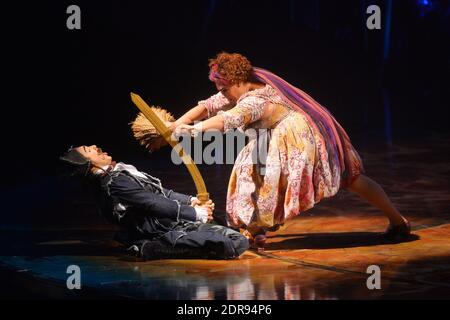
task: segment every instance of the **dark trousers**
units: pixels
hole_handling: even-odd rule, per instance
[[[216,255],[216,258],[223,259],[228,259],[237,257],[250,247],[247,238],[238,232],[230,228],[220,225],[208,223],[193,223],[189,228],[184,230],[186,234],[178,239],[176,242],[175,247],[195,248],[205,250],[205,252],[210,252],[212,256]]]

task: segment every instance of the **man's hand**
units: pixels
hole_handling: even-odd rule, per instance
[[[198,206],[194,206],[194,207],[196,214],[196,221],[200,221],[204,223],[211,221],[213,218],[212,214],[212,210],[208,207],[202,206],[196,205]]]
[[[200,201],[196,197],[192,197],[191,200],[191,206],[195,208],[197,213],[201,211],[206,212],[207,216],[206,219],[208,222],[213,220],[213,213],[215,206],[215,205],[211,199],[206,202],[205,204],[201,205]],[[196,209],[198,208],[199,210]]]
[[[191,197],[191,206],[200,205],[201,205],[201,204],[200,200],[196,197]],[[206,205],[212,207],[212,210],[214,210],[215,205],[211,199],[207,201],[204,205]]]

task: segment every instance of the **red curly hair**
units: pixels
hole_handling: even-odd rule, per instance
[[[237,53],[233,53],[221,52],[214,58],[209,60],[209,67],[211,68],[217,64],[217,70],[222,77],[234,84],[235,83],[251,81],[252,79],[253,68],[250,62],[246,57],[242,55]]]

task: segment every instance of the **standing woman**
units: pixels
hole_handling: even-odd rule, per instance
[[[246,229],[250,240],[257,235],[264,244],[266,231],[275,230],[287,220],[311,208],[322,199],[335,195],[340,188],[347,188],[379,209],[386,215],[390,223],[385,235],[391,238],[406,238],[410,233],[410,226],[408,222],[393,205],[379,184],[363,174],[364,170],[360,157],[352,145],[347,134],[326,108],[322,106],[307,94],[267,70],[253,67],[246,57],[236,53],[221,53],[209,62],[210,71],[209,79],[215,83],[218,93],[199,103],[171,125],[171,129],[181,132],[188,131],[192,133],[209,130],[251,129],[265,133],[255,135],[237,156],[229,181],[226,206],[227,216],[229,225]],[[266,158],[255,161],[255,152],[262,142],[268,145]],[[192,122],[206,119],[192,126]]]

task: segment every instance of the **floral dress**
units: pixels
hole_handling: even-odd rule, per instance
[[[294,110],[285,102],[270,85],[266,84],[263,88],[252,90],[241,96],[233,107],[221,92],[205,100],[199,101],[199,104],[204,104],[208,112],[208,118],[220,113],[224,118],[224,132],[237,128],[250,133],[248,143],[241,151],[237,157],[230,177],[227,194],[226,210],[230,226],[253,228],[281,226],[285,220],[293,217],[311,208],[323,198],[330,197],[336,194],[342,185],[340,168],[331,168],[322,134],[314,131],[303,114]],[[347,151],[355,162],[359,163],[360,158],[353,148]],[[362,165],[356,165],[357,170],[349,173],[355,177],[359,175]],[[261,146],[265,146],[263,157],[256,156]]]

